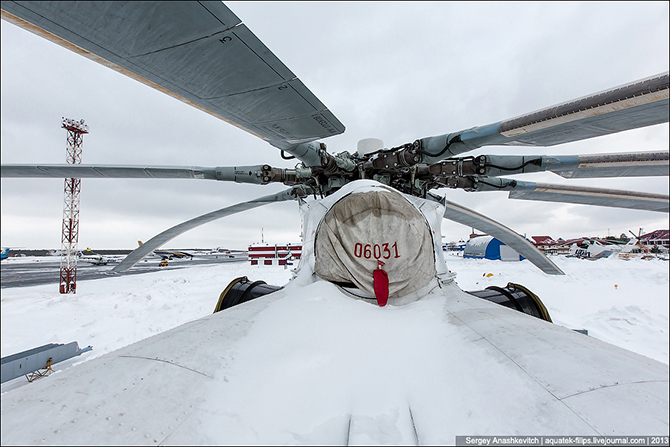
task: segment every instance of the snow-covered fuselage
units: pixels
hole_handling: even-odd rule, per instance
[[[435,241],[436,276],[409,295],[390,298],[387,307],[315,275],[314,244],[319,224],[331,207],[347,194],[379,188],[372,182],[355,182],[329,198],[302,204],[305,232],[304,254],[295,277],[281,290],[181,326],[2,395],[2,444],[453,444],[457,435],[619,435],[668,433],[668,365],[473,296],[460,290],[443,264],[439,229],[440,207],[412,199],[413,206],[422,212]]]

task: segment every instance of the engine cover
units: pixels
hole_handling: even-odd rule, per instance
[[[436,276],[434,245],[431,229],[423,214],[400,193],[390,189],[377,189],[347,194],[336,202],[328,211],[319,224],[316,232],[314,250],[315,257],[314,272],[323,279],[334,282],[352,283],[369,295],[374,296],[373,273],[382,263],[389,280],[389,298],[404,296],[425,286]]]

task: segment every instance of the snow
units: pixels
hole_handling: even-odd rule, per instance
[[[669,269],[667,261],[634,259],[628,261],[621,259],[601,259],[594,261],[552,255],[551,260],[565,272],[565,276],[545,275],[526,260],[516,263],[478,259],[464,259],[458,256],[447,255],[447,266],[458,274],[457,281],[462,290],[481,290],[490,285],[503,285],[509,282],[521,284],[539,296],[547,308],[554,323],[573,329],[586,329],[591,336],[668,364]],[[482,276],[493,272],[493,277]]]
[[[1,307],[2,357],[48,343],[66,343],[77,340],[81,347],[92,345],[94,350],[83,357],[90,359],[185,323],[211,314],[222,290],[236,277],[246,276],[251,280],[263,280],[270,284],[285,285],[292,276],[291,271],[280,266],[251,266],[245,263],[202,266],[78,282],[77,295],[60,295],[55,284],[17,288],[7,288],[1,290]],[[447,268],[457,274],[456,281],[463,290],[480,290],[492,285],[504,286],[508,282],[518,283],[528,288],[541,298],[555,323],[571,329],[587,329],[591,336],[668,364],[669,271],[667,262],[659,260],[640,260],[602,259],[593,261],[555,256],[551,258],[567,275],[563,276],[546,275],[527,261],[512,263],[479,259],[467,259],[445,252]],[[421,322],[422,315],[417,312],[416,319]],[[26,263],[37,259],[23,258]]]
[[[468,243],[472,247],[486,246],[493,238],[492,236],[482,236],[472,239],[470,239]]]
[[[48,343],[67,343],[76,340],[81,347],[92,345],[94,350],[85,358],[90,359],[212,313],[217,302],[219,295],[232,280],[243,275],[255,280],[262,279],[271,284],[284,285],[291,276],[290,271],[282,268],[267,268],[252,266],[245,262],[220,264],[77,282],[77,294],[60,295],[57,284],[15,288],[2,289],[2,357]],[[22,258],[29,262],[35,262],[34,258]]]
[[[550,362],[522,366],[531,373],[520,375],[518,365],[488,343],[480,343],[483,326],[474,331],[468,326],[447,319],[467,303],[458,299],[445,301],[439,287],[417,301],[383,307],[349,297],[327,281],[315,281],[306,269],[282,291],[229,310],[228,316],[211,314],[220,293],[232,279],[242,276],[282,285],[292,277],[291,271],[282,267],[227,263],[78,282],[78,295],[59,295],[56,284],[2,290],[2,356],[50,342],[78,341],[82,347],[91,344],[94,350],[77,359],[71,375],[63,375],[53,393],[45,393],[53,381],[44,378],[28,387],[20,378],[3,386],[3,443],[90,443],[98,433],[84,427],[114,430],[113,442],[126,443],[218,444],[223,439],[232,444],[318,444],[339,440],[354,444],[453,443],[453,434],[480,434],[522,433],[591,433],[592,429],[560,400],[548,399],[546,385],[558,396],[571,396],[602,383],[583,383],[584,377],[607,381],[606,375],[589,373],[604,358],[616,365],[616,352],[593,352],[593,364],[584,363],[582,374],[566,374]],[[524,285],[541,297],[556,323],[571,329],[586,328],[592,336],[668,363],[668,264],[659,260],[587,260],[553,257],[566,276],[547,276],[527,261],[513,263],[468,259],[445,252],[447,265],[463,290],[476,290],[510,281]],[[98,381],[90,380],[90,359],[163,331],[144,347],[124,348],[133,363],[114,362],[96,370]],[[658,400],[668,395],[660,380],[646,380],[643,391]],[[151,395],[151,399],[129,405],[129,395],[115,393],[132,386],[136,396]],[[585,414],[592,414],[600,394],[586,393]],[[575,343],[594,348],[588,337],[565,331]],[[169,329],[197,319],[190,330],[164,333]],[[627,433],[642,423],[634,418],[619,430]],[[84,412],[92,393],[99,396],[99,405]],[[151,417],[156,400],[163,403],[160,417]],[[198,370],[171,367],[171,357],[178,365],[198,365]],[[50,418],[32,417],[47,408],[54,410]],[[547,385],[539,384],[533,374],[540,372]],[[507,331],[496,336],[510,337],[515,347],[514,334]],[[191,347],[203,340],[202,352]],[[534,319],[540,332],[546,323]],[[620,391],[610,385],[602,393]],[[70,409],[59,403],[67,396]],[[13,386],[19,380],[24,394]]]

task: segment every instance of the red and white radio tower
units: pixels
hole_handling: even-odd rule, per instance
[[[81,185],[81,178],[66,178],[64,185],[64,199],[60,270],[60,294],[76,293],[76,268],[79,227],[79,209]],[[84,124],[84,120],[77,121],[70,119],[63,118],[61,127],[68,131],[66,161],[70,164],[80,164],[83,141],[83,135],[88,133],[88,126]]]

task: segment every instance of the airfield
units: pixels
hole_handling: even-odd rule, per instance
[[[236,255],[215,255],[199,256],[192,258],[170,260],[167,266],[159,266],[160,258],[144,259],[128,271],[121,273],[112,273],[111,271],[118,263],[122,257],[107,256],[112,261],[105,265],[94,265],[84,261],[79,261],[77,265],[77,281],[84,281],[105,278],[111,276],[131,275],[148,273],[163,270],[178,269],[213,264],[232,262],[245,262],[247,259],[246,255],[234,254]],[[0,269],[1,281],[1,288],[22,287],[54,283],[59,283],[60,257],[49,256],[43,257],[9,258],[3,262]]]
[[[82,272],[91,272],[91,279],[79,279],[76,295],[60,295],[57,283],[18,287],[8,285],[21,283],[5,281],[5,270],[18,271],[19,265],[29,276],[37,271],[39,275],[59,266],[57,262],[36,261],[40,258],[15,258],[16,267],[2,261],[2,357],[48,343],[67,343],[75,340],[83,347],[91,345],[94,350],[82,356],[81,361],[86,361],[145,338],[211,314],[221,292],[232,279],[245,275],[251,280],[264,280],[269,284],[284,285],[292,278],[291,268],[276,266],[251,266],[247,261],[212,259],[210,263],[199,263],[195,260],[171,261],[168,267],[159,268],[155,259],[135,267],[125,275],[106,275],[112,266],[83,267]],[[527,261],[511,262],[465,259],[450,252],[444,252],[448,269],[457,274],[456,282],[465,291],[481,290],[491,285],[504,286],[508,281],[524,285],[542,299],[555,323],[571,329],[586,329],[591,336],[665,363],[669,363],[668,333],[669,311],[668,299],[670,278],[667,261],[606,259],[593,261],[555,256],[550,257],[567,275],[563,276],[547,276]]]

